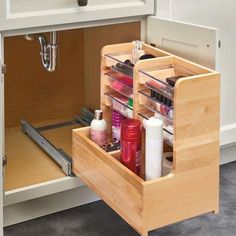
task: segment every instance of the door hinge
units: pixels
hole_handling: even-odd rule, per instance
[[[2,64],[1,67],[1,72],[2,74],[6,74],[7,70],[7,66],[4,64]]]
[[[4,168],[7,164],[7,156],[5,154],[2,161],[3,165]]]

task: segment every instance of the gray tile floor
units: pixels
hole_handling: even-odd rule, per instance
[[[100,201],[95,203],[90,204],[37,219],[16,225],[5,228],[4,232],[4,236],[79,236],[137,236],[139,235],[103,202]],[[236,162],[235,162],[221,166],[221,192],[220,215],[208,214],[179,223],[159,229],[150,233],[150,236],[236,236]]]

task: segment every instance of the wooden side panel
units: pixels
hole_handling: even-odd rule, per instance
[[[114,25],[98,27],[86,28],[84,35],[84,45],[85,49],[84,60],[85,82],[84,80],[85,96],[85,105],[92,108],[92,109],[96,109],[100,107],[100,78],[101,52],[102,48],[106,45],[121,43],[129,42],[135,40],[140,39],[141,35],[141,29],[140,22],[135,22],[131,23],[119,24]]]
[[[142,230],[142,185],[143,181],[114,158],[100,148],[87,137],[85,136],[89,134],[89,128],[83,128],[85,129],[73,130],[73,172],[78,176],[94,191],[112,208],[132,226],[140,233]]]
[[[54,119],[61,117],[72,117],[79,112],[84,103],[84,87],[83,76],[84,74],[83,29],[77,30],[63,31],[59,32],[59,63],[56,72],[50,73],[45,71],[40,60],[40,50],[38,41],[27,41],[21,36],[5,38],[5,62],[8,66],[8,70],[6,75],[5,92],[5,103],[6,127],[18,126],[21,119],[24,118],[33,123]]]
[[[190,78],[182,79],[176,84],[175,99],[175,116],[174,121],[175,125],[174,130],[175,135],[174,150],[174,173],[162,179],[162,181],[154,181],[146,182],[144,190],[144,210],[145,224],[149,230],[212,211],[218,212],[219,202],[219,153],[220,101],[220,78],[218,73],[214,73],[207,75],[197,76]]]
[[[220,77],[218,73],[183,79],[177,83],[176,87],[175,106],[175,116],[174,121],[176,125],[174,130],[175,136],[176,172],[182,172],[199,167],[199,166],[203,167],[211,163],[214,166],[218,168],[219,141],[220,115]]]

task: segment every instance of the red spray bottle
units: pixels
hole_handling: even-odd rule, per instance
[[[142,134],[141,129],[142,126],[140,121],[135,119],[127,119],[121,122],[121,141],[120,139],[121,144],[121,161],[125,166],[138,175],[140,175],[141,157],[141,145],[142,147],[141,138]]]

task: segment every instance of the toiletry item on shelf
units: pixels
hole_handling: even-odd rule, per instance
[[[133,110],[129,109],[127,111],[127,117],[129,118],[133,118]],[[128,106],[133,109],[133,99],[131,98],[129,98],[128,102]]]
[[[161,115],[166,117],[170,119],[173,117],[173,113],[172,100],[169,99],[155,91],[151,89],[152,90],[147,89],[149,90],[143,90],[139,92],[142,94],[142,98],[144,103],[150,110],[160,113]]]
[[[133,78],[118,71],[117,71],[115,67],[113,66],[110,71],[109,70],[106,74],[111,77],[117,80],[130,87],[133,87]]]
[[[144,60],[148,59],[157,58],[153,55],[151,54],[146,54],[142,55],[139,59],[140,60]]]
[[[146,82],[145,85],[151,89],[158,91],[159,91],[164,95],[171,98],[173,95],[174,90],[173,90],[172,86],[167,86],[166,82],[164,80],[163,83],[158,81],[151,80],[151,81]]]
[[[165,127],[166,132],[164,132],[164,141],[165,139],[168,143],[173,145],[173,135],[174,129],[172,125],[169,125]]]
[[[136,40],[134,41],[133,42],[132,58],[133,65],[134,64],[140,59],[141,55],[142,57],[145,53],[146,52],[142,49],[143,45],[143,42],[139,41],[140,40]]]
[[[126,113],[128,108],[125,105],[127,105],[128,103],[128,98],[124,96],[121,94],[115,93],[117,94],[112,95],[114,96],[113,103],[113,107],[114,109],[123,113]],[[124,105],[122,104],[126,104]]]
[[[160,89],[166,89],[166,87],[165,83],[163,83],[160,81],[161,82],[157,81],[150,81],[146,82],[147,86],[152,88],[155,89],[159,90]],[[163,82],[165,82],[164,80]]]
[[[117,141],[117,142],[108,143],[102,146],[100,147],[107,152],[112,152],[113,151],[120,150],[120,142]]]
[[[100,110],[95,110],[95,117],[94,119],[91,123],[91,138],[97,145],[102,146],[106,144],[107,142],[107,124],[105,120],[103,118],[103,112]]]
[[[151,97],[152,97],[159,102],[160,102],[169,107],[172,107],[172,100],[155,91],[153,90],[151,90]]]
[[[163,147],[163,121],[159,119],[155,118],[150,118],[150,119],[146,121],[146,130],[145,151],[145,166],[146,180],[150,180],[158,178],[162,176],[162,167]]]
[[[181,78],[186,77],[182,75],[180,75],[178,76],[170,77],[166,78],[166,82],[173,87],[174,87],[178,79],[179,80]]]
[[[128,65],[126,66],[134,67],[134,64],[128,59],[124,61],[124,64]]]
[[[120,136],[121,122],[127,118],[125,117],[119,113],[115,111],[112,111],[112,139],[114,142],[119,141],[120,141]]]
[[[108,85],[114,90],[122,94],[127,97],[132,97],[133,95],[133,90],[132,86],[128,85],[127,85],[125,81],[123,81],[123,77],[115,77],[108,73],[105,75],[108,75],[107,82],[108,80]]]
[[[159,113],[155,112],[157,113],[154,113],[154,115],[148,119],[159,119],[163,121],[163,128],[164,128],[168,127],[170,122],[166,119]]]
[[[168,113],[168,118],[171,120],[173,120],[174,116],[174,109],[170,109]]]
[[[122,91],[123,90],[125,85],[121,82],[117,80],[115,80],[111,83],[111,87],[115,90],[118,91]]]
[[[141,140],[142,134],[141,130],[142,126],[140,121],[135,119],[127,119],[123,121],[122,120],[121,129],[121,142],[120,140],[121,146],[121,161],[125,166],[138,175],[140,175],[141,157],[141,147],[142,145]]]
[[[129,59],[127,60],[126,60],[122,63],[117,63],[115,67],[113,65],[112,69],[120,72],[130,77],[133,77],[133,69],[134,65]]]
[[[173,152],[165,152],[163,155],[163,167],[162,176],[166,176],[167,175],[173,170]]]
[[[129,98],[117,92],[113,92],[115,93],[107,94],[106,94],[109,98],[111,103],[112,109],[113,109],[121,114],[126,117],[131,118],[133,117],[133,112],[131,107],[129,107],[128,102],[129,102]]]

